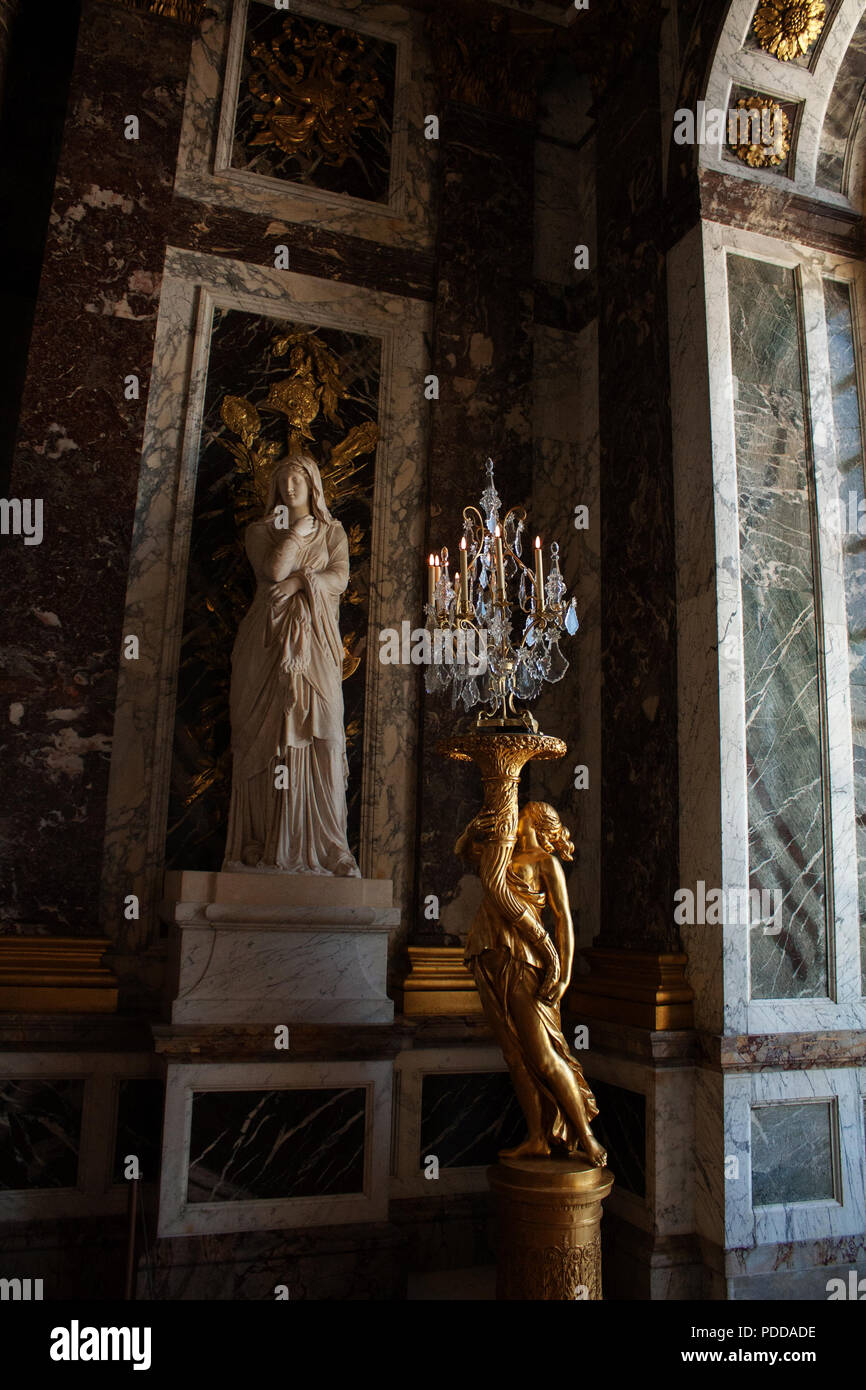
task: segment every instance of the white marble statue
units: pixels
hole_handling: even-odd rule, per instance
[[[348,542],[343,527],[327,509],[319,468],[309,454],[298,452],[284,458],[274,466],[265,517],[247,527],[244,546],[258,582],[254,600],[239,628],[233,651],[230,700],[233,766],[232,789],[224,870],[326,874],[359,877],[359,869],[347,845],[346,761],[342,680],[343,649],[339,628],[339,600],[349,578]]]

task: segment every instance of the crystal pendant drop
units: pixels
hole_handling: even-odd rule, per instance
[[[514,692],[522,700],[532,699],[535,683],[525,661],[521,659],[517,665],[514,678]]]
[[[558,638],[554,638],[550,643],[549,656],[549,663],[547,671],[547,679],[552,682],[561,680],[568,668],[569,663],[560,651]]]
[[[463,684],[461,692],[461,697],[464,708],[467,712],[479,701],[479,694],[475,678],[469,678]]]
[[[568,633],[574,637],[579,629],[579,621],[576,609],[576,601],[573,597],[565,614],[565,627]]]
[[[518,604],[521,609],[525,608],[527,600],[526,585],[526,580],[524,572],[521,570],[519,587],[518,592]]]

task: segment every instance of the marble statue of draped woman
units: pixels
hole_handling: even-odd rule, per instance
[[[348,544],[343,527],[328,511],[318,467],[309,454],[297,453],[276,464],[271,480],[266,515],[246,528],[245,549],[258,583],[252,604],[240,625],[232,653],[231,704],[232,788],[224,870],[326,874],[358,876],[360,871],[347,845],[346,761],[342,680],[343,648],[339,628],[339,601],[349,578]]]

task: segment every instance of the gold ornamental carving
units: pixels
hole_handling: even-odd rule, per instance
[[[114,0],[128,9],[142,13],[149,13],[162,17],[176,20],[190,26],[198,25],[210,10],[206,0]]]
[[[826,8],[824,0],[764,0],[756,12],[753,27],[761,47],[781,61],[785,62],[805,54],[821,34],[826,18]]]
[[[742,112],[745,116],[736,118],[748,126],[748,133],[744,139],[740,128],[736,132],[737,137],[729,142],[729,147],[741,161],[756,169],[776,166],[786,161],[790,148],[790,124],[787,114],[779,103],[768,97],[751,96],[739,98],[731,112]]]
[[[335,30],[288,16],[283,23],[281,37],[267,42],[253,42],[250,48],[251,71],[248,80],[250,94],[266,108],[252,115],[259,132],[248,142],[251,147],[275,145],[285,154],[338,167],[358,155],[357,137],[363,129],[379,126],[385,91],[362,34],[345,29]]]
[[[563,37],[552,26],[527,15],[503,12],[490,6],[473,6],[468,13],[461,0],[439,0],[428,21],[428,32],[444,98],[523,120],[531,120],[535,115],[538,91],[546,68]]]
[[[333,422],[339,421],[339,406],[351,393],[342,380],[339,359],[314,332],[300,330],[275,337],[270,348],[273,358],[288,357],[290,374],[270,384],[267,397],[257,407],[248,398],[231,394],[224,396],[220,411],[222,422],[237,439],[224,441],[236,464],[235,513],[239,537],[246,525],[264,512],[273,465],[279,458],[315,438],[312,427],[320,415]],[[377,423],[368,420],[351,428],[331,450],[328,461],[320,469],[327,507],[346,502],[364,490],[362,475],[366,465],[357,461],[375,450],[379,435]],[[343,679],[348,679],[358,667],[360,658],[352,654],[355,633],[344,636]],[[348,532],[350,556],[359,553],[363,537],[354,526]],[[351,586],[344,595],[345,604],[357,603],[357,596]],[[238,563],[243,565],[243,547],[238,543]]]
[[[500,1226],[497,1266],[497,1299],[511,1301],[600,1301],[602,1297],[602,1261],[600,1226],[603,1212],[602,1203],[613,1187],[613,1175],[608,1169],[595,1167],[582,1159],[504,1158],[488,1174],[499,1212]]]
[[[573,858],[572,840],[553,807],[543,802],[517,803],[521,769],[530,759],[558,759],[567,751],[563,740],[543,734],[476,732],[442,740],[437,749],[449,758],[474,761],[481,769],[485,803],[457,840],[454,852],[476,866],[483,889],[483,900],[467,937],[465,953],[487,1020],[503,1052],[528,1127],[528,1139],[502,1156],[516,1158],[582,1154],[590,1164],[603,1169],[607,1155],[589,1127],[598,1107],[578,1063],[561,1032],[560,1001],[570,982],[574,950],[574,935],[565,877],[559,860]],[[555,942],[548,933],[542,919],[545,906],[552,912]]]

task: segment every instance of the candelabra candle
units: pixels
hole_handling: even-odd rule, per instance
[[[540,537],[536,535],[535,542],[535,608],[537,617],[543,615],[546,608],[545,601],[542,546]]]
[[[505,607],[507,600],[507,595],[505,581],[503,544],[501,528],[498,524],[495,529],[495,555],[499,602]]]
[[[428,558],[428,605],[432,610],[435,600],[435,568],[434,555],[431,553]]]
[[[461,616],[468,616],[469,604],[468,563],[468,555],[467,538],[463,536],[460,542],[460,604]]]

